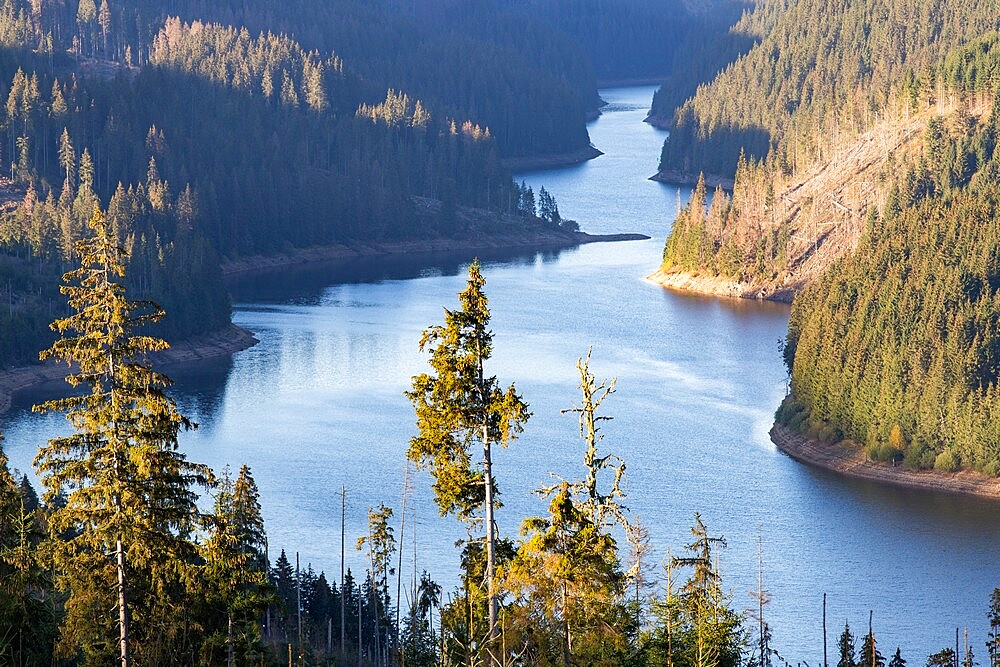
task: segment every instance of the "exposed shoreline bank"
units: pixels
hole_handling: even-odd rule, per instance
[[[173,344],[169,349],[151,355],[151,361],[161,368],[168,369],[172,367],[232,354],[254,346],[258,341],[252,332],[233,324],[222,329]],[[66,376],[68,369],[67,365],[52,362],[48,363],[0,370],[0,415],[6,413],[11,407],[13,395],[19,391],[37,385],[62,379]]]
[[[325,246],[303,249],[272,256],[249,257],[223,264],[223,275],[228,276],[273,270],[317,262],[345,260],[386,255],[474,250],[529,248],[540,250],[568,248],[590,243],[647,240],[651,237],[640,234],[617,234],[597,235],[580,232],[543,230],[536,232],[485,236],[478,239],[451,239]],[[164,369],[233,354],[253,346],[258,342],[252,332],[233,324],[222,329],[173,344],[169,349],[152,355],[152,361]],[[63,379],[68,371],[64,364],[46,363],[0,370],[0,416],[11,408],[13,394],[33,386]]]
[[[729,298],[776,302],[790,304],[798,290],[796,285],[768,291],[768,286],[754,286],[734,279],[719,276],[695,275],[684,272],[669,272],[661,268],[647,276],[648,280],[665,288],[682,292]]]
[[[648,240],[648,236],[640,234],[618,234],[596,235],[583,232],[561,232],[542,230],[538,232],[526,231],[514,234],[490,235],[472,239],[436,239],[375,243],[339,244],[298,249],[289,252],[265,256],[253,256],[223,263],[222,268],[225,277],[327,261],[348,260],[367,257],[421,253],[453,252],[498,249],[529,249],[546,250],[568,248],[591,243]]]
[[[667,184],[676,184],[693,186],[697,184],[702,174],[697,174],[672,170],[662,170],[650,177],[649,180]],[[704,174],[705,183],[707,188],[714,189],[720,187],[724,190],[731,192],[734,188],[735,183],[735,179],[713,174]]]
[[[590,146],[578,150],[565,153],[514,158],[507,158],[502,161],[504,166],[513,173],[538,171],[573,165],[588,161],[605,154],[594,146]],[[595,110],[590,121],[600,116],[600,110]]]
[[[847,476],[895,486],[1000,500],[1000,479],[969,470],[952,473],[936,471],[916,471],[900,465],[895,466],[882,462],[871,461],[862,448],[845,442],[825,445],[783,425],[775,424],[770,431],[771,439],[778,449],[797,461]]]

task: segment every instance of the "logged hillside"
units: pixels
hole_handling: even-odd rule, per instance
[[[1000,278],[1000,149],[1000,36],[993,35],[948,58],[938,71],[943,85],[973,100],[988,96],[994,101],[980,117],[960,106],[954,112],[927,120],[920,154],[899,160],[886,176],[887,194],[880,208],[871,211],[856,251],[843,257],[795,299],[784,353],[791,372],[791,395],[779,411],[778,420],[828,443],[844,438],[864,445],[872,458],[905,462],[910,468],[952,471],[965,468],[1000,476]]]
[[[827,0],[776,0],[759,3],[735,25],[732,32],[761,39],[747,54],[730,65],[677,110],[669,124],[670,134],[662,152],[660,169],[691,173],[734,174],[741,150],[752,160],[767,159],[777,170],[793,173],[810,167],[815,160],[827,159],[828,139],[860,134],[874,127],[885,113],[892,118],[908,106],[925,104],[937,93],[936,66],[946,52],[1000,27],[1000,8],[995,0],[852,0],[834,3]]]
[[[690,203],[679,213],[664,249],[663,264],[652,278],[662,284],[739,297],[791,301],[795,294],[824,274],[834,262],[855,249],[870,211],[882,205],[887,192],[887,172],[897,161],[921,153],[924,127],[933,114],[929,111],[906,118],[881,122],[874,128],[830,152],[829,160],[814,165],[812,169],[787,177],[772,174],[763,164],[739,160],[733,194],[718,190],[706,212],[706,190],[702,181]]]

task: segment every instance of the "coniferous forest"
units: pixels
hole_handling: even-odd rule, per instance
[[[791,394],[778,412],[777,421],[826,443],[853,442],[865,448],[870,459],[948,472],[969,468],[995,477],[1000,471],[1000,438],[996,429],[998,367],[995,341],[997,285],[995,230],[1000,56],[994,12],[965,3],[943,4],[941,28],[902,65],[869,70],[863,92],[885,91],[867,102],[869,119],[848,115],[857,102],[820,97],[836,113],[835,132],[817,134],[794,150],[800,157],[834,150],[838,133],[857,138],[867,123],[888,117],[898,124],[918,122],[915,139],[883,153],[872,195],[848,212],[835,191],[811,227],[796,224],[795,216],[780,217],[783,201],[794,195],[796,160],[788,153],[800,139],[786,133],[769,149],[736,140],[738,155],[733,193],[717,190],[709,205],[704,179],[675,223],[664,249],[664,269],[719,277],[747,284],[778,285],[800,265],[820,255],[829,236],[853,246],[816,275],[795,298],[784,354],[791,378]],[[816,104],[796,108],[790,119],[815,113]],[[834,18],[865,25],[861,14]],[[798,200],[797,206],[816,208],[816,201]],[[812,231],[832,224],[835,232]],[[828,121],[809,120],[814,129]],[[724,85],[725,74],[712,85]],[[969,43],[946,50],[947,44]]]
[[[40,446],[35,462],[45,489],[40,498],[27,478],[14,478],[0,449],[0,569],[3,585],[0,655],[11,665],[60,664],[302,664],[761,665],[788,664],[772,647],[774,631],[765,616],[766,590],[757,591],[757,617],[738,610],[722,579],[717,556],[727,543],[694,514],[690,539],[655,572],[650,561],[650,530],[626,508],[627,465],[604,440],[602,423],[611,417],[616,380],[595,377],[589,353],[577,361],[580,398],[568,412],[578,417],[579,470],[537,491],[549,503],[546,514],[524,519],[516,541],[485,529],[502,503],[491,467],[491,448],[512,446],[530,424],[530,406],[515,386],[489,375],[493,343],[485,280],[477,261],[469,267],[467,285],[441,323],[426,328],[418,345],[428,353],[428,372],[414,376],[408,395],[417,425],[406,456],[419,469],[428,470],[438,508],[466,526],[459,587],[448,595],[426,572],[409,582],[405,597],[397,574],[400,552],[394,508],[383,504],[368,510],[367,532],[355,542],[369,564],[364,573],[342,572],[339,579],[292,560],[283,548],[272,565],[257,486],[250,468],[214,471],[179,452],[178,436],[194,427],[169,396],[170,380],[147,363],[146,354],[167,347],[163,340],[145,333],[167,315],[153,302],[131,299],[125,286],[126,257],[108,217],[96,206],[87,225],[93,234],[75,244],[78,264],[61,278],[70,313],[52,324],[60,336],[41,356],[74,362],[66,382],[83,390],[36,405],[34,410],[65,414],[72,429]],[[868,633],[859,640],[846,622],[834,654],[841,666],[885,665],[870,619]],[[987,648],[991,663],[997,659],[1000,628],[999,589],[985,603],[992,632]],[[927,666],[952,666],[962,655],[948,646],[927,659]],[[973,650],[966,646],[963,665],[975,665]],[[890,664],[907,664],[898,646]],[[210,506],[198,503],[199,493],[213,500]]]
[[[425,364],[404,392],[414,418],[405,471],[429,486],[437,512],[460,530],[452,591],[425,571],[403,579],[407,499],[367,507],[364,534],[348,536],[341,514],[341,572],[318,571],[296,556],[300,545],[269,542],[262,496],[250,465],[212,469],[180,444],[198,425],[179,407],[156,353],[231,325],[233,302],[225,276],[237,264],[323,248],[400,248],[432,241],[575,245],[584,236],[549,191],[514,179],[519,164],[570,164],[596,155],[586,124],[600,114],[599,82],[662,81],[646,120],[669,129],[658,166],[661,178],[702,174],[665,240],[662,272],[751,287],[758,298],[793,298],[787,334],[779,343],[789,382],[775,422],[821,446],[845,445],[886,468],[997,481],[1000,467],[1000,13],[996,0],[662,0],[289,0],[279,4],[250,0],[0,0],[0,368],[63,364],[67,387],[31,410],[67,421],[37,446],[34,478],[13,469],[0,445],[0,665],[359,665],[789,667],[814,657],[778,654],[783,627],[772,626],[761,553],[752,609],[735,598],[719,560],[728,543],[699,513],[669,520],[690,522],[690,540],[655,558],[652,541],[660,516],[647,523],[629,509],[630,462],[603,429],[616,413],[616,379],[600,375],[602,352],[582,351],[572,372],[579,394],[565,397],[575,464],[534,490],[545,508],[512,528],[495,466],[510,465],[500,454],[533,428],[533,395],[493,371],[496,347],[485,267],[473,260],[461,291],[413,342]],[[823,667],[1000,667],[999,587],[972,603],[991,630],[985,644],[950,645],[929,656],[884,641],[876,614],[831,622],[829,658],[823,593]],[[362,568],[343,568],[347,548],[361,557]]]

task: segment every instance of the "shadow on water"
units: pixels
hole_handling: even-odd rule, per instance
[[[523,249],[487,249],[431,253],[418,253],[365,257],[353,259],[317,262],[291,267],[284,267],[231,277],[228,281],[234,301],[238,303],[293,303],[305,305],[318,303],[323,293],[332,285],[370,284],[435,276],[454,276],[465,271],[468,264],[477,256],[484,265],[500,263],[513,267],[556,262],[564,252],[573,252],[575,248],[538,251]]]

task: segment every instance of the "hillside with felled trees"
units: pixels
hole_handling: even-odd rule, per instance
[[[918,77],[908,71],[891,89],[891,101],[880,107],[870,124],[859,124],[841,132],[832,132],[817,146],[814,158],[796,167],[784,163],[779,149],[760,159],[745,151],[738,153],[733,191],[715,193],[719,201],[706,212],[707,193],[698,195],[677,219],[665,246],[663,263],[654,278],[666,285],[728,295],[789,301],[807,285],[820,277],[840,258],[853,252],[872,217],[882,214],[898,171],[911,162],[919,169],[929,159],[958,160],[953,154],[943,159],[935,154],[944,148],[928,144],[927,129],[941,122],[934,119],[958,117],[974,121],[990,114],[996,75],[990,65],[992,33],[938,59]]]
[[[854,0],[844,3],[830,3],[823,0],[785,0],[756,4],[730,31],[759,42],[676,110],[654,107],[653,114],[669,119],[670,138],[664,144],[659,170],[696,175],[700,172],[730,177],[734,174],[741,151],[751,160],[766,160],[774,172],[795,173],[811,168],[815,161],[827,161],[842,143],[876,127],[882,120],[895,118],[899,111],[934,96],[939,91],[935,77],[937,64],[947,52],[1000,27],[1000,13],[994,0]]]

